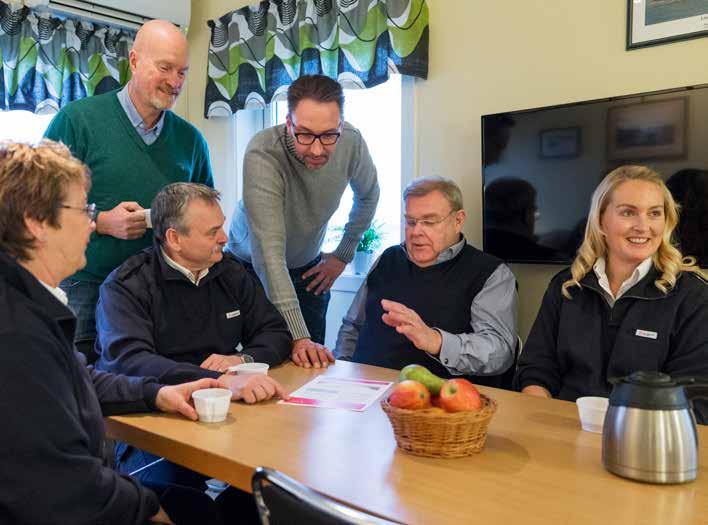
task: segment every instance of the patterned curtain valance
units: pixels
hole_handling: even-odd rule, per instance
[[[428,68],[428,8],[425,0],[266,0],[257,5],[241,8],[208,23],[211,29],[205,102],[205,117],[230,115],[245,107],[264,107],[298,77],[305,74],[325,74],[345,84],[372,87],[387,80],[391,71],[426,79]]]
[[[0,2],[0,110],[10,110],[21,109],[39,113],[53,112],[74,100],[112,90],[126,84],[130,77],[128,54],[135,36],[133,32],[85,22],[58,18],[24,7],[14,10],[5,2]]]

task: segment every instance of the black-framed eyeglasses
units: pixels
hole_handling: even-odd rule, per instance
[[[418,219],[407,216],[404,216],[405,225],[409,228],[414,228],[418,223],[424,228],[432,228],[439,224],[443,222],[454,213],[459,210],[451,210],[448,214],[441,218],[437,219],[428,218],[422,219]]]
[[[323,146],[330,146],[336,144],[342,134],[339,132],[329,132],[318,134],[298,132],[294,132],[293,134],[298,143],[302,145],[312,145],[318,139]]]
[[[78,210],[76,211],[81,211],[87,215],[90,221],[94,221],[96,217],[97,212],[97,208],[95,203],[90,203],[85,206],[81,207],[71,206],[63,204],[59,206],[60,208]]]

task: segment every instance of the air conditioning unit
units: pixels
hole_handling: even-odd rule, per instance
[[[144,23],[154,19],[165,19],[179,26],[185,33],[189,23],[191,11],[191,0],[97,0],[93,1],[79,0],[49,0],[47,4],[49,11],[55,14],[82,18],[90,21],[108,24],[137,30]]]

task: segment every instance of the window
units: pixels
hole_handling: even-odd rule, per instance
[[[391,245],[401,242],[401,200],[402,188],[408,180],[402,175],[405,171],[402,164],[402,145],[406,139],[402,122],[402,99],[407,81],[400,75],[392,75],[388,81],[371,89],[345,89],[345,119],[362,133],[376,167],[381,194],[374,221],[382,225],[383,239],[379,252]],[[348,187],[341,199],[339,207],[330,220],[323,251],[333,251],[338,243],[342,227],[346,224],[353,199],[352,190]],[[284,100],[271,103],[271,121],[273,125],[284,123],[287,112],[287,104]]]
[[[16,142],[36,143],[41,139],[50,122],[55,114],[35,114],[31,112],[22,110],[14,110],[12,111],[0,111],[0,141],[5,140],[10,140]]]

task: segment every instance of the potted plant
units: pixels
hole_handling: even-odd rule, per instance
[[[368,229],[363,233],[362,237],[357,246],[353,262],[353,267],[356,274],[366,274],[373,262],[373,257],[374,253],[381,245],[383,238],[383,223],[374,221]]]

